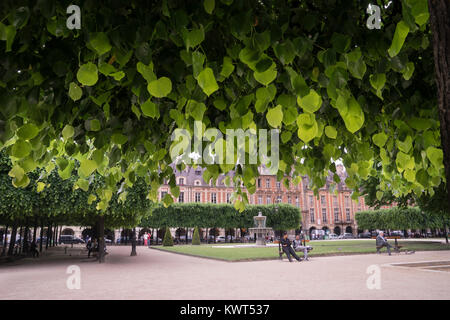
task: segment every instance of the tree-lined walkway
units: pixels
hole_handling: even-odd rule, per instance
[[[388,263],[413,262],[436,260],[450,260],[450,251],[434,252],[418,252],[413,255],[364,255],[314,258],[309,262],[294,263],[275,261],[266,261],[231,263],[177,255],[138,247],[138,257],[129,257],[129,247],[111,247],[106,264],[90,263],[84,258],[71,257],[67,260],[54,259],[35,264],[23,260],[16,267],[0,265],[0,299],[193,299],[397,299],[448,299],[450,295],[450,274],[446,272],[436,272],[382,266]],[[81,272],[81,290],[69,290],[66,286],[68,275],[65,271],[69,265],[79,265]],[[369,265],[379,265],[381,272],[381,290],[367,290],[366,281],[369,276],[366,272]]]

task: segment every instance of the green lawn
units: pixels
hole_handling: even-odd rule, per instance
[[[247,248],[219,248],[225,245],[231,244],[204,244],[199,246],[185,245],[178,245],[171,247],[165,247],[159,246],[155,248],[171,252],[186,254],[195,256],[206,257],[230,261],[235,261],[253,259],[274,259],[278,258],[278,247],[273,247],[257,248],[253,247]],[[376,253],[375,240],[334,240],[332,241],[312,241],[308,243],[314,248],[310,255],[310,257],[324,255],[346,254],[369,253]],[[402,249],[421,251],[430,250],[450,250],[450,246],[435,242],[423,241],[414,241],[400,240],[398,244],[403,246]],[[390,240],[391,245],[394,245],[394,241]],[[387,252],[384,247],[381,252]]]

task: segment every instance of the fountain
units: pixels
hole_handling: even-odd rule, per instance
[[[268,232],[272,230],[272,228],[270,228],[266,227],[266,216],[262,216],[262,212],[259,212],[258,215],[253,217],[254,219],[255,227],[253,228],[249,228],[249,232],[252,233],[256,233],[256,245],[266,246],[265,236]]]

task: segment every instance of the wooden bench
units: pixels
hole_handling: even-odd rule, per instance
[[[283,258],[283,254],[284,254],[286,253],[282,250],[281,245],[279,242],[279,259],[282,260]],[[306,246],[306,242],[308,242],[311,240],[303,240],[303,246]],[[312,247],[308,247],[307,250],[308,253],[312,250],[314,249]],[[294,250],[295,252],[295,249]]]

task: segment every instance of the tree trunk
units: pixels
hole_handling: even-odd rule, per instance
[[[12,256],[14,252],[14,249],[17,232],[17,226],[15,225],[13,225],[11,233],[9,247],[8,252],[8,256]]]
[[[100,215],[102,216],[99,216],[98,225],[98,259],[99,263],[101,263],[105,262],[105,250],[104,231],[104,216]]]
[[[20,227],[19,236],[19,245],[18,252],[15,252],[20,255],[22,251],[23,243],[23,226]]]
[[[25,255],[28,251],[28,239],[29,227],[27,224],[25,227],[23,241],[23,253],[25,253]]]
[[[58,244],[58,226],[59,225],[55,224],[55,230],[54,245],[57,246]]]
[[[51,224],[49,224],[47,228],[47,232],[46,235],[47,233],[46,242],[46,246],[45,248],[47,251],[49,244],[51,232]]]
[[[37,219],[35,219],[34,227],[33,232],[33,237],[32,241],[35,242],[36,242],[36,238],[37,228],[38,227],[37,224]]]
[[[136,230],[134,227],[132,231],[132,235],[131,244],[132,248],[130,256],[135,256],[137,255],[136,250]]]
[[[2,251],[1,256],[4,256],[6,253],[7,240],[8,228],[10,226],[6,225],[5,229],[5,233],[4,233],[5,235],[4,240],[3,247]]]
[[[433,37],[433,45],[436,79],[438,98],[438,104],[440,123],[441,143],[444,156],[443,162],[445,167],[446,182],[448,203],[448,208],[450,208],[450,70],[450,2],[447,0],[428,0],[428,5],[430,13],[430,20]]]
[[[186,236],[185,234],[186,246],[188,243],[188,234],[189,230],[190,229],[186,228]]]
[[[40,229],[40,238],[39,251],[42,252],[43,239],[44,227],[44,223],[42,219]]]

